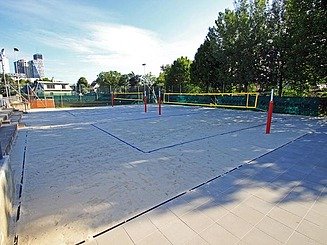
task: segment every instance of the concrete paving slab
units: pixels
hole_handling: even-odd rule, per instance
[[[310,208],[303,206],[303,205],[298,203],[295,201],[291,201],[289,202],[283,202],[278,204],[277,206],[291,213],[300,217],[304,217]]]
[[[256,225],[265,215],[262,213],[251,207],[246,205],[247,204],[243,204],[241,205],[240,205],[231,210],[231,212],[244,220],[245,220],[252,225]]]
[[[153,244],[164,245],[169,245],[171,244],[164,236],[161,232],[157,231],[155,231],[138,242],[135,242],[135,244],[140,245],[149,245]]]
[[[131,239],[132,239],[134,243],[136,243],[153,233],[157,230],[157,229],[153,223],[149,220],[147,216],[143,216],[139,218],[131,221],[122,226],[128,234]]]
[[[327,232],[327,213],[319,213],[313,210],[310,210],[306,215],[304,218],[308,221],[318,226],[322,229],[326,230]]]
[[[240,241],[237,237],[221,226],[217,224],[214,224],[204,231],[200,233],[200,236],[210,244],[235,244],[239,242]]]
[[[303,220],[299,226],[296,231],[310,238],[311,239],[316,241],[322,244],[325,244],[327,240],[327,238],[326,229],[322,229],[321,227],[306,220]]]
[[[167,207],[162,207],[155,209],[147,213],[146,215],[153,224],[159,229],[171,223],[178,221],[178,217]]]
[[[198,234],[194,231],[183,222],[180,219],[161,228],[160,230],[165,237],[173,244],[183,244],[187,242],[197,235]]]
[[[198,233],[200,233],[204,230],[206,229],[214,223],[214,221],[205,215],[200,212],[196,211],[198,210],[194,210],[187,213],[180,217],[179,218],[187,225],[193,230]]]
[[[293,231],[292,229],[276,220],[266,216],[265,218],[260,221],[256,227],[257,228],[269,235],[275,239],[283,243],[285,243],[287,240],[291,235]]]
[[[95,242],[96,241],[98,245],[105,244],[110,244],[125,245],[134,244],[130,237],[129,237],[127,233],[123,227],[118,227],[120,228],[115,229],[104,234],[100,236],[95,238]]]
[[[287,226],[292,229],[296,229],[296,228],[300,223],[302,219],[302,217],[296,215],[276,206],[267,214],[267,215],[272,218],[272,219],[277,220]]]
[[[202,236],[197,235],[190,240],[185,243],[185,245],[208,245],[210,244],[201,237]]]
[[[298,232],[294,232],[287,242],[286,243],[286,244],[291,245],[305,244],[310,245],[318,244],[317,241],[314,240]]]
[[[284,244],[270,236],[262,231],[256,228],[254,228],[251,230],[244,236],[239,244],[261,244],[263,243],[269,245],[269,244],[273,245],[278,244]]]
[[[211,220],[216,221],[217,221],[222,218],[229,213],[229,210],[220,205],[213,201],[214,202],[209,202],[202,205],[196,208],[196,210],[200,212],[210,218]]]
[[[253,225],[251,225],[248,221],[244,220],[236,215],[230,212],[221,219],[218,222],[218,224],[222,226],[225,229],[240,239],[242,239],[245,234],[246,234],[252,229]]]

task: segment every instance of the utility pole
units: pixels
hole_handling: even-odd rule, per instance
[[[144,77],[143,81],[144,85],[144,92],[146,90],[145,83],[146,79],[145,81],[145,73],[146,75],[145,70],[146,63],[143,63],[142,65],[144,69]]]
[[[14,62],[15,66],[15,72],[17,75],[18,88],[19,98],[21,102],[22,100],[21,92],[20,83],[20,77],[18,71],[18,64],[17,55],[15,55],[15,57],[16,61]],[[12,49],[14,50],[14,53],[18,52],[20,50],[17,48]]]
[[[4,47],[1,51],[0,55],[2,67],[3,74],[3,78],[5,86],[6,92],[6,96],[9,100],[9,92],[7,83],[5,75],[4,62]]]

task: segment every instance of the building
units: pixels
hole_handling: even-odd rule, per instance
[[[45,76],[44,65],[43,58],[42,54],[34,54],[33,56],[33,60],[27,61],[23,59],[19,60],[17,60],[14,64],[15,69],[15,73],[20,74],[25,74],[27,78],[44,78]]]
[[[25,74],[27,78],[28,62],[26,60],[22,59],[19,60],[15,61],[14,64],[15,73],[18,74]]]
[[[44,66],[43,58],[42,54],[34,54],[33,56],[33,60],[31,61],[30,66],[32,70],[33,77],[36,78],[43,78],[45,77]]]
[[[72,95],[73,91],[73,90],[68,83],[61,81],[37,81],[35,87],[34,92],[40,97],[52,96],[59,95]]]

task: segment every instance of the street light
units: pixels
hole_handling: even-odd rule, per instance
[[[9,98],[8,96],[9,94],[7,83],[5,75],[4,62],[4,53],[5,51],[3,47],[0,54],[1,64],[2,64],[3,78],[5,86],[6,92],[6,97]]]
[[[145,83],[146,79],[145,81],[145,69],[146,63],[143,63],[142,65],[144,69],[144,76],[143,80],[144,88],[144,94],[146,90]]]
[[[19,100],[22,101],[21,93],[20,82],[20,78],[18,70],[18,65],[17,54],[15,57],[16,61],[14,62],[15,66],[15,72],[17,75],[18,90]],[[16,52],[19,52],[19,49],[15,47],[13,50],[14,50],[14,54]]]

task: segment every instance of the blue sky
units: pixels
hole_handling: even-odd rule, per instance
[[[146,62],[145,71],[158,75],[161,64],[171,64],[177,57],[186,56],[192,60],[197,49],[203,41],[210,26],[213,26],[219,11],[224,11],[225,8],[233,8],[233,0],[114,0],[110,1],[92,0],[69,1],[61,0],[20,0],[16,1],[6,0],[0,0],[0,48],[5,48],[7,56],[10,60],[13,71],[13,60],[24,58],[30,60],[35,52],[43,54],[45,62],[45,73],[47,77],[66,81],[72,84],[77,82],[79,77],[84,76],[91,83],[101,71],[117,70],[122,73],[128,73],[133,71],[137,74],[143,74],[142,64]],[[20,52],[13,52],[14,47],[19,48]]]

